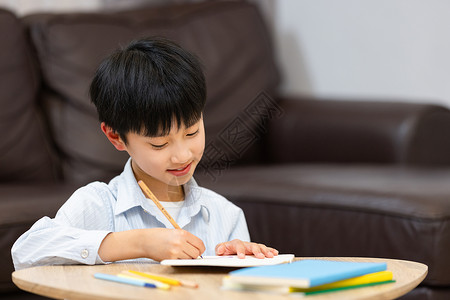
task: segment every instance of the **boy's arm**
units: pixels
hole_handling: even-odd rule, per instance
[[[38,221],[14,243],[11,252],[15,268],[17,270],[34,266],[55,264],[98,264],[106,262],[144,257],[159,261],[168,258],[196,258],[206,250],[202,241],[185,230],[160,228],[132,230],[119,232],[112,232],[104,230],[88,230],[68,226],[48,217],[44,217]]]
[[[145,257],[158,261],[165,259],[182,259],[197,258],[205,251],[205,247],[202,241],[197,237],[187,231],[180,229],[152,228],[150,229],[140,229],[109,233],[104,239],[101,244],[98,253],[101,259],[106,262]]]
[[[45,217],[38,221],[14,243],[11,252],[14,264],[16,270],[39,265],[58,264],[93,264],[102,263],[97,254],[98,248],[101,242],[109,232],[104,230],[85,230],[67,226],[63,226],[53,219]]]
[[[58,264],[98,264],[103,262],[98,255],[99,246],[106,235],[113,231],[113,212],[111,204],[111,197],[107,197],[108,189],[106,184],[94,183],[78,189],[58,211],[55,218],[44,217],[39,220],[15,242],[11,250],[14,264],[17,269],[41,265]]]

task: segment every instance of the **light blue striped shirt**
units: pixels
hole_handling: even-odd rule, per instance
[[[109,184],[98,182],[91,183],[77,190],[59,210],[54,218],[44,217],[38,221],[16,241],[11,249],[15,270],[40,265],[67,264],[99,264],[103,263],[98,254],[98,250],[102,241],[108,233],[134,229],[155,228],[174,228],[171,224],[151,201],[145,198],[133,174],[130,159],[127,163],[122,174],[111,180]],[[201,239],[204,243],[206,248],[204,255],[215,255],[215,246],[219,243],[236,239],[246,241],[250,240],[249,234],[243,211],[220,195],[210,190],[198,186],[193,178],[184,186],[185,194],[185,201],[176,221],[180,227],[190,232]]]

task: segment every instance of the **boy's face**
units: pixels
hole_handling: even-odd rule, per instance
[[[203,119],[188,128],[183,125],[179,129],[176,125],[172,127],[168,135],[159,137],[149,137],[134,133],[128,133],[126,146],[119,137],[121,144],[120,148],[113,142],[117,149],[127,151],[132,158],[132,164],[133,170],[138,180],[143,179],[153,181],[155,185],[162,183],[173,186],[178,186],[187,183],[193,175],[196,167],[202,157],[205,145],[205,136]]]

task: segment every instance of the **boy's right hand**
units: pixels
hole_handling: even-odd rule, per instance
[[[196,258],[202,254],[205,250],[204,243],[199,238],[187,231],[182,229],[151,228],[149,229],[140,229],[118,232],[109,233],[103,240],[101,244],[98,252],[101,259],[106,262],[111,262],[121,260],[139,258],[148,258],[158,261],[166,259],[183,259]]]
[[[144,233],[143,240],[143,248],[149,257],[157,261],[160,261],[166,259],[193,259],[199,257],[206,249],[202,240],[197,237],[186,230],[180,229],[153,228]]]

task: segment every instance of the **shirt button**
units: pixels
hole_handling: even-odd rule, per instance
[[[209,223],[209,212],[207,208],[203,206],[202,205],[201,212],[203,220],[207,223]]]
[[[84,260],[85,259],[89,256],[89,251],[86,249],[85,249],[81,251],[81,256]]]

